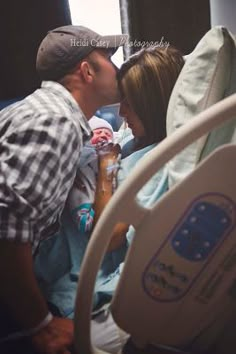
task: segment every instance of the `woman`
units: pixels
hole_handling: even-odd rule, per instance
[[[120,114],[124,117],[133,133],[133,137],[123,149],[126,158],[122,159],[120,169],[118,173],[118,186],[138,161],[166,136],[166,116],[169,99],[179,73],[184,63],[181,53],[172,47],[164,48],[152,47],[143,49],[129,58],[122,66],[118,76],[118,82],[122,98],[120,109]],[[88,239],[81,235],[73,225],[67,210],[65,210],[62,228],[61,236],[49,241],[45,248],[44,259],[38,260],[38,264],[45,265],[45,260],[50,263],[46,266],[51,270],[46,272],[45,268],[41,268],[40,273],[41,281],[45,280],[48,285],[47,291],[53,291],[48,298],[55,305],[61,305],[60,311],[64,316],[73,317],[73,309],[79,271],[81,260],[87,245]],[[121,236],[117,245],[117,249],[107,254],[99,275],[96,286],[96,293],[94,299],[94,306],[99,307],[110,301],[122,268],[120,264],[124,259],[126,248],[124,244],[125,235]],[[154,202],[163,194],[167,187],[167,173],[163,170],[157,173],[141,190],[138,195],[141,205],[146,206]],[[95,344],[108,351],[122,343],[119,332],[118,336],[114,335],[114,341],[110,341],[111,347],[104,346],[107,341],[106,332],[98,319],[94,320],[92,333],[95,340]],[[103,317],[102,323],[109,321],[109,331],[112,331],[112,318]],[[58,269],[53,272],[53,261],[50,262],[50,258],[60,263]],[[131,226],[128,233],[128,241],[133,234]],[[53,281],[49,276],[51,272],[55,279],[55,285],[53,288]],[[53,258],[50,253],[52,249],[56,250]],[[61,277],[57,272],[61,266]],[[99,192],[100,188],[99,182],[96,189]],[[69,265],[66,271],[66,261]],[[114,324],[114,333],[117,330]],[[102,194],[96,192],[97,196]]]
[[[129,58],[122,66],[118,74],[118,82],[121,94],[120,114],[126,121],[133,135],[127,143],[122,147],[122,157],[120,169],[118,173],[118,185],[122,183],[135,165],[143,156],[151,150],[162,140],[166,137],[166,117],[168,105],[171,93],[180,72],[184,64],[182,54],[176,49],[172,47],[149,47],[141,50]],[[138,198],[141,205],[147,206],[157,201],[167,188],[167,173],[165,169],[162,169],[146,184],[138,194]],[[132,238],[134,231],[131,227],[127,235],[128,241]]]
[[[153,47],[143,49],[129,58],[122,66],[118,74],[118,82],[122,98],[120,106],[120,115],[123,116],[132,132],[133,136],[123,147],[121,167],[118,173],[118,185],[125,179],[137,162],[158,144],[162,140],[166,137],[166,117],[169,99],[173,88],[184,63],[183,57],[179,51],[172,47],[165,48]],[[127,334],[118,329],[112,318],[111,314],[107,311],[102,318],[95,319],[92,323],[92,341],[101,349],[112,353],[118,352],[119,348],[123,346],[127,338]],[[162,170],[158,171],[138,193],[138,199],[140,204],[145,207],[157,201],[167,188],[167,172],[164,167]],[[122,262],[117,269],[106,279],[102,282],[96,284],[96,295],[102,299],[111,299],[122,270]],[[134,235],[134,230],[131,225],[126,236],[128,244]]]
[[[124,149],[123,155],[125,156],[146,146],[158,143],[166,137],[166,116],[169,99],[177,78],[183,66],[184,62],[183,58],[180,52],[172,47],[161,48],[157,47],[150,47],[143,49],[129,58],[122,66],[118,74],[118,80],[122,98],[120,106],[120,115],[125,118],[132,132],[134,137]]]

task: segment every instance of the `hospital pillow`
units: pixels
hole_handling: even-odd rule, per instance
[[[225,27],[214,27],[202,38],[191,54],[187,56],[185,64],[180,74],[172,93],[168,107],[167,118],[167,135],[171,134],[177,129],[193,118],[199,113],[208,107],[228,96],[236,91],[236,44],[233,36]],[[235,122],[231,122],[216,130],[188,147],[170,161],[168,166],[169,172],[169,187],[177,182],[182,180],[187,174],[193,170],[197,162],[215,148],[223,143],[231,140],[235,126]]]

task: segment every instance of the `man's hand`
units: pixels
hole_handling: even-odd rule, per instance
[[[69,354],[71,353],[69,349],[72,345],[73,337],[73,331],[74,329],[72,320],[62,318],[54,317],[52,321],[45,327],[37,333],[32,337],[32,342],[33,346],[37,353],[42,354]]]
[[[45,300],[39,289],[38,285],[33,272],[33,262],[31,249],[31,245],[27,243],[12,242],[5,240],[0,240],[0,303],[5,305],[10,318],[12,318],[13,323],[18,325],[20,331],[29,331],[37,327],[47,314],[48,310]],[[48,324],[31,337],[33,345],[37,353],[44,354],[70,354],[69,347],[72,343],[73,335],[73,323],[71,320],[54,317]]]

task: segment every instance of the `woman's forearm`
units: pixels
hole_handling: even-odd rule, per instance
[[[111,172],[112,170],[112,166],[115,166],[117,163],[117,158],[119,151],[117,150],[112,150],[112,151],[103,155],[99,156],[97,188],[96,186],[94,209],[95,213],[94,226],[101,215],[103,210],[111,198],[113,194],[114,182],[114,178],[116,178],[116,173]],[[124,243],[127,230],[128,230],[128,225],[120,223],[114,226],[114,228],[112,237],[109,245],[107,251],[112,251],[120,247]]]

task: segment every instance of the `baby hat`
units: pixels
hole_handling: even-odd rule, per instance
[[[113,129],[110,123],[109,123],[105,120],[101,118],[96,117],[98,116],[93,116],[88,122],[90,126],[91,130],[102,128],[106,128],[110,130],[113,134]]]

